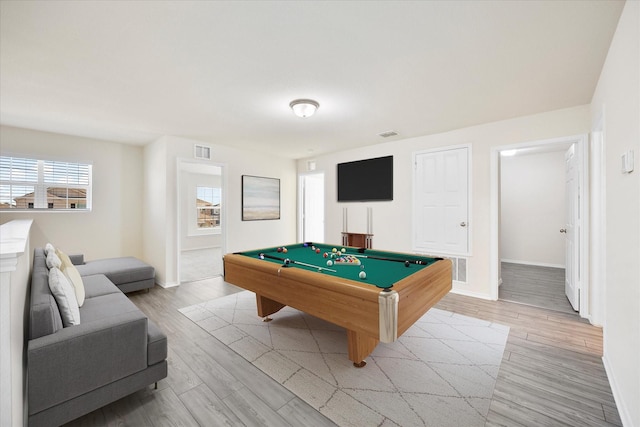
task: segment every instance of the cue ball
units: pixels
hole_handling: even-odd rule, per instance
[[[361,279],[365,279],[366,277],[366,273],[365,271],[361,271],[359,274],[359,278]]]
[[[404,262],[405,267],[409,267],[410,263],[408,260]]]
[[[328,260],[326,264],[328,265],[326,266],[331,266],[333,265],[333,261],[329,260]]]
[[[259,256],[260,259],[264,260],[264,254],[262,253],[260,253]]]

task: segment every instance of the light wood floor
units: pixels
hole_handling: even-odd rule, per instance
[[[70,426],[101,426],[105,425],[158,426],[174,425],[191,426],[334,426],[332,422],[216,340],[176,310],[240,290],[217,279],[184,284],[177,288],[164,289],[156,286],[152,291],[127,294],[169,337],[169,377],[159,383],[158,390],[149,389],[142,390],[72,422]],[[511,327],[488,418],[487,426],[596,426],[621,425],[601,360],[602,348],[602,332],[575,316],[503,301],[493,302],[449,294],[438,304],[438,308],[504,324]]]
[[[502,284],[499,288],[499,298],[502,300],[521,303],[571,314],[575,313],[565,294],[565,268],[544,267],[502,262],[501,267]]]

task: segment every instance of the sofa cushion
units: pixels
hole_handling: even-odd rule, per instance
[[[52,334],[63,328],[62,320],[60,314],[57,303],[54,298],[50,290],[48,282],[48,270],[45,263],[46,254],[42,248],[36,248],[34,251],[33,268],[31,279],[31,288],[29,320],[29,338],[34,339],[46,335]]]
[[[58,268],[54,267],[49,270],[49,287],[58,305],[58,306],[64,327],[80,324],[80,314],[75,294],[73,287],[65,275]]]
[[[82,279],[84,284],[85,292],[85,298],[87,299],[103,295],[118,293],[122,293],[105,275],[101,274],[95,274],[97,275],[83,276]]]
[[[101,321],[108,318],[120,316],[124,313],[135,312],[141,311],[122,293],[118,292],[94,297],[86,299],[84,304],[80,311],[83,323]]]
[[[155,269],[151,266],[136,258],[131,257],[116,258],[104,259],[86,262],[84,265],[78,265],[77,268],[81,276],[97,274],[104,274],[116,285],[146,280],[155,277]]]
[[[72,284],[74,288],[79,308],[84,304],[85,296],[85,289],[82,278],[79,273],[75,266],[67,255],[58,250],[56,251],[62,255],[62,264],[61,269],[66,276]]]

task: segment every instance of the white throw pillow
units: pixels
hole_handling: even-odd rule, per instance
[[[45,254],[46,255],[50,254],[48,253],[50,252],[54,252],[55,250],[54,246],[51,243],[47,243],[44,248]]]
[[[55,251],[50,251],[47,253],[46,260],[46,264],[49,269],[53,267],[57,268],[61,268],[62,263]]]
[[[85,290],[82,278],[77,269],[73,264],[70,259],[65,253],[58,249],[55,250],[60,259],[62,264],[60,268],[65,275],[71,283],[75,289],[76,299],[79,307],[83,306],[85,299]]]
[[[74,288],[60,269],[54,267],[49,270],[49,286],[59,308],[64,327],[80,324],[80,314]]]

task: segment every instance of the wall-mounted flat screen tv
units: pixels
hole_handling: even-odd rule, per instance
[[[388,201],[393,200],[393,156],[382,157],[337,164],[338,202],[371,201]]]

